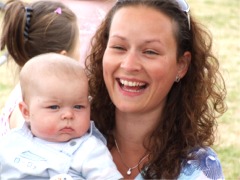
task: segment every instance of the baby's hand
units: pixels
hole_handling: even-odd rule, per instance
[[[52,180],[73,180],[73,178],[67,174],[58,174],[60,175],[56,175],[49,179]]]

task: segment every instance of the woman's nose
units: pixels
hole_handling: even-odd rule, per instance
[[[133,51],[129,51],[123,58],[121,64],[121,66],[119,66],[127,71],[139,71],[141,68],[141,64],[139,58],[137,54],[137,52]]]

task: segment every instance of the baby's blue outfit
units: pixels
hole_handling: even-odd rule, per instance
[[[215,152],[209,147],[201,147],[193,150],[188,154],[196,158],[194,159],[196,160],[189,160],[183,161],[182,166],[181,172],[177,180],[220,180],[224,179],[224,175],[223,174],[221,165],[219,160]],[[143,180],[143,178],[140,173],[135,179],[136,180]]]
[[[50,142],[34,137],[26,124],[25,124],[19,129],[15,129],[0,140],[0,180],[21,179],[25,179],[38,180],[49,179],[54,176],[60,174],[68,174],[74,179],[110,179],[114,180],[122,178],[122,175],[118,172],[111,155],[106,146],[106,141],[102,134],[98,130],[91,121],[90,129],[85,135],[80,138],[73,139],[67,142],[59,143]]]

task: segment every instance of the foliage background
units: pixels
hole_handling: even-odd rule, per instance
[[[227,99],[228,111],[220,118],[218,120],[219,127],[216,142],[214,148],[220,158],[225,176],[226,179],[240,179],[240,140],[239,142],[240,134],[240,93],[238,92],[240,89],[240,19],[240,0],[188,0],[191,10],[191,14],[201,21],[212,32],[213,40],[213,48],[220,61],[220,67],[226,82],[228,92]],[[15,64],[11,61],[0,66],[0,110],[3,107],[6,100],[12,89],[18,81],[18,70]],[[1,55],[4,52],[0,52]]]

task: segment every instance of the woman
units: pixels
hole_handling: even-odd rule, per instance
[[[92,42],[92,50],[86,64],[89,76],[90,92],[92,99],[91,104],[92,118],[97,126],[107,139],[109,149],[118,168],[125,178],[138,179],[146,178],[151,179],[161,178],[174,179],[194,179],[198,178],[219,179],[224,179],[220,163],[215,153],[210,147],[214,142],[214,131],[216,127],[216,118],[226,111],[224,100],[226,92],[224,81],[219,71],[218,61],[211,50],[211,37],[189,13],[189,8],[185,0],[153,0],[149,1],[143,0],[119,0],[106,16],[96,33]]]

